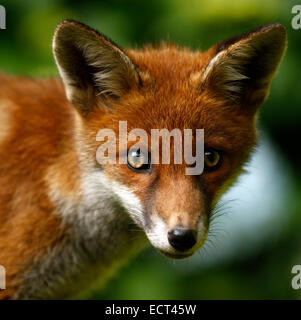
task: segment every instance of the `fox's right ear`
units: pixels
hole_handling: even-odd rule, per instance
[[[207,52],[210,58],[203,73],[203,86],[211,89],[214,94],[227,100],[229,104],[238,104],[253,112],[257,110],[267,96],[271,82],[283,55],[286,47],[286,32],[284,27],[280,24],[272,24],[257,29],[247,33],[216,44]]]
[[[54,35],[53,44],[53,53],[62,79],[65,87],[67,97],[79,110],[82,114],[88,114],[95,105],[95,100],[97,96],[114,98],[118,99],[131,88],[139,84],[139,74],[131,60],[124,51],[105,36],[83,24],[72,20],[64,20],[58,25]]]

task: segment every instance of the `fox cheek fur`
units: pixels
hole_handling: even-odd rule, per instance
[[[204,243],[208,232],[210,215],[218,199],[237,178],[256,143],[255,121],[258,108],[264,101],[286,45],[285,28],[279,24],[265,26],[240,36],[216,44],[204,53],[164,43],[158,48],[148,46],[140,50],[124,50],[100,33],[76,21],[64,20],[57,27],[53,41],[53,51],[62,81],[56,79],[42,80],[1,76],[0,99],[0,186],[0,262],[7,270],[7,290],[0,292],[0,298],[64,298],[76,295],[90,286],[101,286],[116,267],[141,250],[150,241],[153,246],[168,257],[183,258],[191,255]],[[95,141],[98,130],[104,128],[112,129],[118,135],[118,121],[127,121],[128,129],[142,128],[149,134],[152,129],[191,129],[204,128],[206,149],[220,150],[222,157],[220,165],[214,170],[208,170],[197,176],[185,175],[185,165],[155,165],[148,173],[138,173],[130,170],[125,164],[99,165],[95,159],[99,142]]]

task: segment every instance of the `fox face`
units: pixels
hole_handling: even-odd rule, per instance
[[[136,50],[123,50],[105,36],[82,24],[71,20],[65,20],[59,24],[54,36],[53,51],[68,98],[76,110],[76,141],[80,159],[79,164],[87,193],[97,201],[103,198],[103,185],[109,197],[114,197],[132,221],[142,229],[153,246],[168,257],[181,259],[190,256],[202,246],[207,236],[212,212],[221,195],[236,181],[257,142],[256,117],[258,109],[267,96],[271,81],[286,47],[286,34],[282,25],[276,24],[263,27],[243,35],[216,44],[205,52],[193,51],[170,44]],[[96,159],[97,150],[101,144],[96,138],[98,130],[106,128],[120,136],[119,121],[127,122],[127,133],[138,128],[144,130],[150,142],[152,129],[167,130],[179,129],[184,136],[184,129],[204,129],[204,168],[201,174],[186,175],[187,163],[176,163],[172,159],[176,150],[170,145],[163,145],[161,139],[158,146],[161,155],[171,147],[171,163],[151,163],[151,145],[146,143],[136,150],[130,150],[135,142],[129,141],[124,149],[117,148],[115,157],[125,159],[124,163],[99,164]],[[195,132],[191,138],[195,142]]]

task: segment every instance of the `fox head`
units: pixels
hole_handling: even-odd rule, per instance
[[[121,205],[137,225],[142,228],[152,245],[167,257],[184,258],[191,255],[202,246],[207,237],[211,214],[219,198],[238,177],[256,142],[256,129],[255,124],[257,111],[267,96],[271,82],[286,47],[286,33],[283,25],[275,24],[262,27],[248,33],[216,44],[205,52],[193,51],[170,44],[163,44],[158,47],[148,46],[140,50],[124,50],[100,33],[80,23],[70,20],[65,20],[57,26],[53,42],[54,55],[65,89],[67,97],[74,107],[77,115],[77,138],[81,164],[89,173],[98,172],[97,179],[106,179],[109,191],[119,199]],[[135,151],[128,151],[134,142],[129,142],[123,150],[116,150],[117,158],[126,157],[126,162],[100,165],[96,160],[97,149],[101,144],[96,138],[98,130],[105,128],[112,130],[119,136],[119,121],[127,121],[127,133],[136,128],[143,129],[150,138],[151,129],[181,129],[204,129],[204,171],[197,175],[187,175],[185,169],[188,165],[173,162],[166,164],[141,161],[151,152],[149,144]],[[161,144],[157,147],[163,152],[165,147]],[[98,189],[95,194],[101,194],[104,190]]]

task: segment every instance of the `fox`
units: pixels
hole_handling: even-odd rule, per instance
[[[0,299],[67,299],[79,296],[94,288],[103,288],[112,275],[123,265],[149,245],[171,260],[189,258],[202,247],[208,236],[212,214],[221,197],[235,182],[242,173],[258,141],[257,121],[259,108],[267,98],[271,83],[286,49],[286,30],[281,23],[270,24],[217,43],[205,51],[193,50],[168,42],[131,49],[123,49],[103,34],[80,22],[68,18],[59,23],[54,33],[52,46],[54,58],[60,77],[38,78],[0,74],[0,265],[6,269],[6,290],[0,290]],[[117,150],[117,158],[126,157],[125,163],[99,163],[96,159],[97,150],[102,143],[96,139],[98,131],[104,128],[119,134],[119,121],[126,121],[128,131],[139,127],[149,135],[152,129],[204,129],[203,171],[198,175],[185,174],[186,163],[153,164],[150,160],[143,161],[150,148],[128,151],[133,142],[128,142],[125,150]]]

